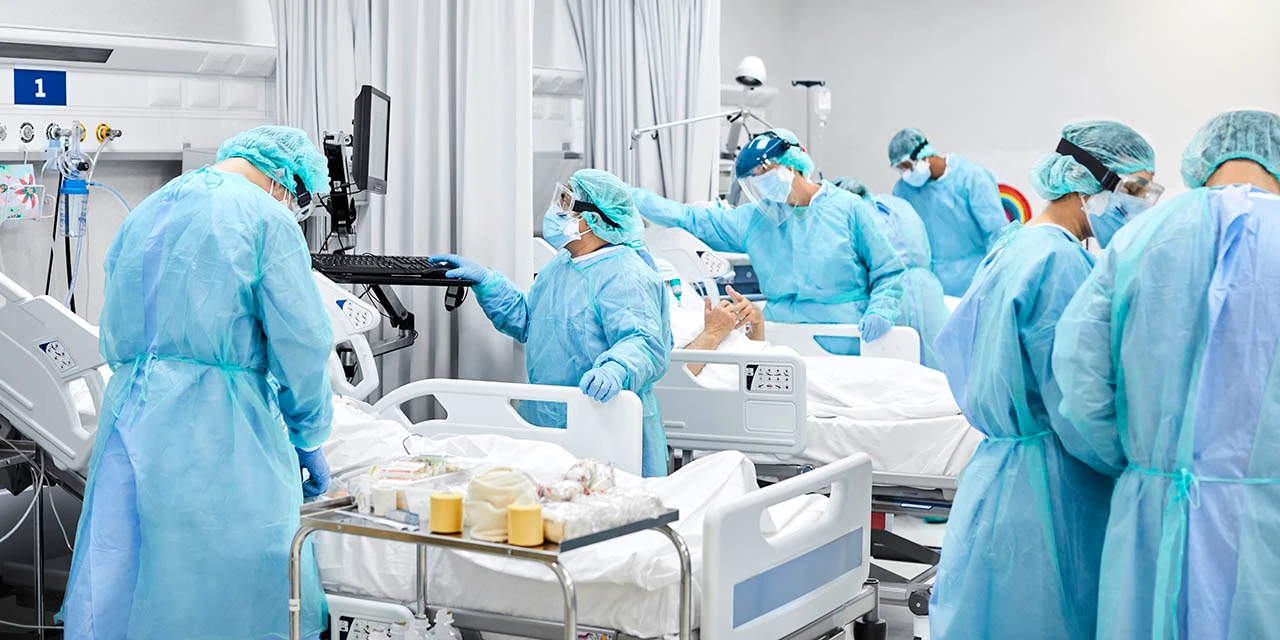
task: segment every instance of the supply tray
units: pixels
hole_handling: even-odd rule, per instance
[[[547,543],[534,547],[524,547],[503,543],[488,542],[465,537],[460,534],[442,534],[425,531],[405,531],[382,525],[353,514],[356,510],[353,497],[344,496],[305,504],[301,510],[301,527],[306,528],[411,543],[426,544],[459,550],[537,560],[545,562],[555,560],[560,554],[673,523],[679,519],[679,510],[669,510],[653,518],[649,518],[557,543]]]

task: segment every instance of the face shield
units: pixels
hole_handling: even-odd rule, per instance
[[[758,168],[757,172],[738,179],[743,192],[751,202],[761,207],[786,204],[790,196],[795,173],[788,168],[774,163],[768,163]]]

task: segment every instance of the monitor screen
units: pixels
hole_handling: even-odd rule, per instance
[[[387,157],[388,151],[387,147],[389,131],[389,101],[374,94],[371,106],[370,125],[369,131],[370,139],[369,163],[368,176],[386,181]]]
[[[353,139],[352,178],[359,189],[378,194],[386,194],[389,146],[390,100],[386,94],[366,84],[361,89],[355,104],[355,130]]]

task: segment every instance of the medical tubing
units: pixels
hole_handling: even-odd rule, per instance
[[[100,188],[105,190],[115,195],[127,211],[131,213],[132,210],[126,199],[115,189],[103,183],[88,181],[89,186]]]
[[[73,547],[69,540],[65,527],[60,518],[52,493],[49,494],[49,502],[50,508],[54,515],[62,535],[64,542],[68,549],[73,551]]]
[[[73,301],[74,295],[78,282],[80,272],[82,253],[83,255],[84,235],[79,235],[76,240],[76,245],[74,263],[71,269],[73,275],[69,283],[67,294],[64,301],[64,305],[71,309],[74,313]]]

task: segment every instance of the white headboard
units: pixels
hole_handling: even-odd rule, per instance
[[[8,277],[0,273],[0,364],[0,411],[16,428],[46,451],[59,468],[80,471],[86,469],[92,449],[106,381],[110,372],[99,352],[98,330],[48,296],[32,296]],[[71,389],[78,380],[87,387],[97,410],[93,415],[80,415]]]

